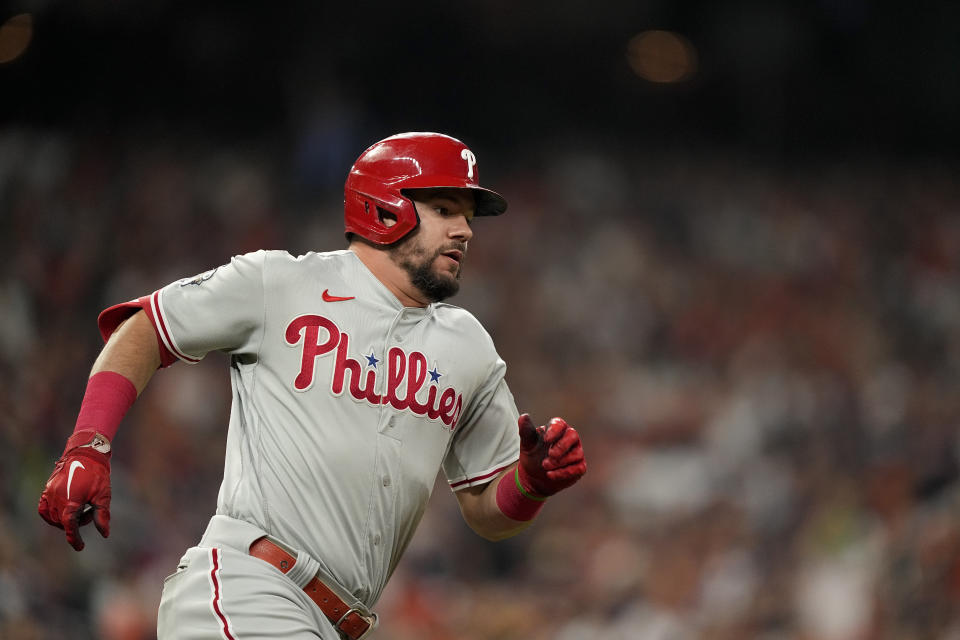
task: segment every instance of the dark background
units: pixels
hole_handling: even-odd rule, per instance
[[[597,5],[564,0],[556,2],[279,3],[275,6],[251,2],[35,2],[35,39],[22,59],[3,68],[4,99],[0,108],[3,122],[116,131],[145,124],[193,130],[223,139],[293,135],[312,109],[336,102],[360,128],[375,123],[389,130],[456,127],[491,145],[535,144],[582,132],[660,149],[695,142],[728,145],[792,158],[837,151],[955,154],[960,135],[956,114],[960,105],[960,6],[950,1],[913,4],[859,0],[821,0],[813,2],[605,2]],[[694,43],[701,63],[696,77],[680,85],[659,86],[639,80],[625,63],[626,42],[638,32],[652,28],[678,31]]]

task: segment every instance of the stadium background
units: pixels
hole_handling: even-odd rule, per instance
[[[582,431],[591,470],[577,488],[554,498],[533,530],[494,546],[469,533],[441,482],[418,534],[380,605],[382,639],[761,638],[765,639],[960,638],[960,392],[960,182],[960,4],[853,0],[693,2],[555,2],[253,3],[13,0],[0,13],[0,474],[0,638],[151,638],[161,582],[202,531],[219,488],[229,391],[223,356],[160,373],[132,410],[116,439],[112,539],[86,531],[87,549],[78,555],[35,514],[38,494],[70,430],[98,343],[97,311],[256,248],[288,248],[292,253],[341,247],[341,191],[346,169],[367,144],[399,130],[439,130],[467,140],[480,159],[484,180],[511,200],[507,217],[478,223],[462,293],[453,301],[473,311],[495,336],[519,405],[540,420],[563,414]]]

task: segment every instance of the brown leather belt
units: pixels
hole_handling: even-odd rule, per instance
[[[311,600],[316,604],[342,636],[351,640],[359,640],[373,629],[375,619],[361,614],[357,609],[349,607],[328,587],[315,576],[303,589]],[[250,555],[265,561],[285,574],[292,569],[296,561],[294,557],[266,537],[260,537],[252,543],[249,550]]]

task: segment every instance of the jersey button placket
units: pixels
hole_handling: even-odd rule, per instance
[[[399,322],[403,314],[401,310],[394,318],[391,324],[384,335],[384,343],[382,348],[385,358],[388,356],[391,345],[390,340],[392,336],[394,342],[400,342],[399,326]],[[381,403],[380,408],[380,421],[378,427],[381,433],[390,430],[395,426],[394,421],[394,417],[391,412],[386,403]],[[378,386],[383,385],[378,393],[386,393],[386,375],[383,375],[383,382],[378,382]],[[387,365],[386,360],[383,364]]]

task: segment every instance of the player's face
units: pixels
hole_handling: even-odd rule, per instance
[[[468,189],[433,188],[414,190],[410,192],[420,218],[420,223],[414,231],[390,250],[393,260],[409,274],[412,283],[430,300],[436,302],[453,296],[459,289],[459,281],[468,243],[473,234],[470,225],[474,215],[475,203],[473,192]]]

